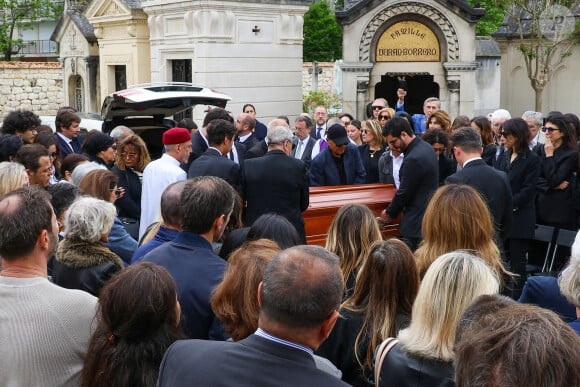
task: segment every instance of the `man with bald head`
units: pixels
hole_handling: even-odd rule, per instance
[[[246,113],[240,113],[236,119],[235,125],[237,132],[237,140],[245,146],[246,150],[248,150],[259,142],[258,138],[255,136],[254,131],[256,125],[256,121],[250,114]]]
[[[312,354],[329,335],[338,317],[338,310],[344,289],[344,283],[337,256],[318,246],[297,246],[278,253],[268,265],[258,289],[258,302],[261,308],[256,332],[245,339],[235,343],[196,340],[178,341],[167,350],[161,365],[158,386],[188,386],[192,385],[219,386],[235,382],[236,386],[347,386],[340,379],[316,368]]]

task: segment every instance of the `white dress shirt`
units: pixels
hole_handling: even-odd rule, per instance
[[[143,173],[141,208],[141,216],[140,221],[139,238],[141,238],[149,225],[154,222],[160,219],[160,202],[161,196],[166,187],[172,183],[179,181],[186,180],[187,176],[186,172],[180,167],[180,162],[173,157],[167,154],[163,154],[161,158],[154,161],[148,164]]]

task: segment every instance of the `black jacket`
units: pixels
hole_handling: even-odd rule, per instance
[[[575,201],[573,191],[573,175],[578,169],[578,150],[557,148],[552,157],[546,157],[544,149],[544,144],[539,144],[535,149],[540,157],[541,161],[541,165],[540,176],[538,180],[537,219],[537,223],[568,229],[575,229],[576,223],[574,207]],[[571,184],[564,190],[554,189],[564,181],[568,181]]]
[[[402,236],[410,238],[422,238],[421,230],[422,220],[428,203],[432,194],[439,187],[438,172],[438,164],[436,155],[431,146],[416,136],[410,143],[404,153],[404,159],[399,172],[400,181],[400,185],[391,204],[389,206],[386,211],[390,217],[394,219],[403,211],[403,215],[399,227]]]
[[[120,258],[99,242],[92,243],[67,239],[65,237],[59,244],[52,272],[54,283],[65,288],[72,289],[80,289],[98,297],[101,289],[115,273],[123,268],[123,264]]]
[[[208,148],[200,157],[193,161],[189,169],[188,178],[193,178],[199,176],[214,176],[219,177],[225,180],[235,189],[239,191],[240,179],[240,166],[228,158],[223,156],[219,151],[214,148]]]
[[[535,153],[531,152],[519,155],[510,163],[512,152],[509,150],[502,154],[500,162],[498,164],[498,169],[506,172],[511,188],[513,200],[513,226],[509,237],[515,239],[534,239],[536,217],[536,210],[535,203],[537,182],[540,172],[540,159]]]
[[[483,197],[492,215],[497,236],[497,242],[501,244],[504,241],[510,236],[513,220],[513,203],[511,190],[507,176],[505,173],[487,165],[483,159],[477,159],[469,162],[463,169],[448,177],[445,182],[447,183],[460,183],[469,185],[476,189]]]
[[[115,205],[118,210],[118,216],[124,218],[126,217],[134,219],[138,221],[141,215],[141,202],[142,184],[140,178],[132,169],[128,168],[124,170],[120,170],[116,165],[111,169],[119,178],[117,185],[120,189],[122,186],[125,190],[124,196],[116,200]]]
[[[448,362],[420,357],[407,353],[401,348],[400,344],[396,344],[389,352],[385,358],[381,367],[379,385],[383,387],[439,387],[442,383],[453,379],[454,375],[454,370],[452,362]]]
[[[301,213],[309,207],[309,186],[306,165],[300,160],[287,156],[282,150],[272,150],[262,157],[246,160],[242,168],[242,196],[246,202],[246,207],[243,215],[244,225],[249,226],[262,214],[273,212],[285,217],[293,224],[304,242],[305,238],[304,221]]]

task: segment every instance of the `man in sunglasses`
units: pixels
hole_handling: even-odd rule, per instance
[[[388,106],[387,100],[383,98],[379,98],[374,100],[371,106],[372,108],[372,113],[373,119],[378,120],[378,116],[380,111],[381,110]]]

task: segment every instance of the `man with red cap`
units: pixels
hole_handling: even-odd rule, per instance
[[[149,163],[143,172],[141,206],[141,214],[139,234],[140,239],[149,225],[156,221],[159,215],[161,194],[168,185],[177,181],[186,180],[187,176],[186,172],[180,167],[180,164],[186,163],[192,150],[190,130],[176,127],[168,130],[163,134],[162,141],[165,151],[161,158]]]

